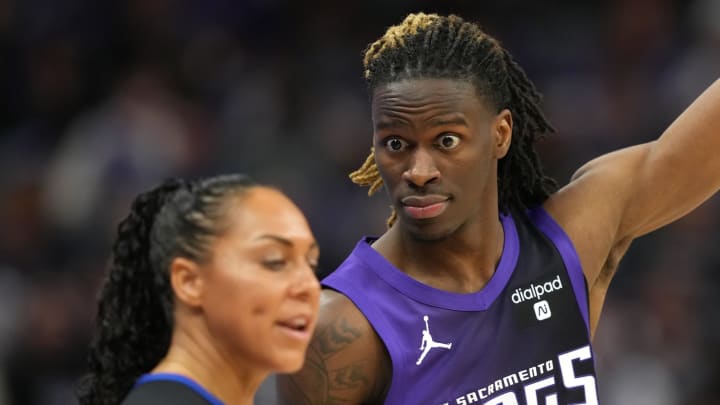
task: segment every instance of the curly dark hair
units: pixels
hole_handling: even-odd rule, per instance
[[[434,14],[417,13],[408,15],[401,24],[390,27],[382,37],[367,47],[364,57],[364,74],[370,96],[378,86],[407,79],[428,78],[444,78],[467,81],[473,83],[479,95],[499,112],[504,109],[511,111],[514,123],[511,146],[507,154],[498,164],[498,197],[500,211],[506,213],[512,209],[522,209],[541,204],[557,187],[556,181],[545,175],[534,147],[535,142],[554,130],[540,108],[541,96],[523,70],[497,40],[485,32],[476,24],[466,21],[456,15],[442,16]],[[360,168],[349,175],[356,184],[370,187],[368,194],[372,194],[384,184],[375,164],[373,149]],[[395,211],[387,222],[390,227],[395,220],[396,215]]]
[[[256,184],[246,176],[235,174],[212,177],[194,182],[177,179],[167,180],[159,186],[136,197],[128,216],[120,222],[113,248],[111,265],[103,286],[98,306],[95,330],[88,357],[89,373],[80,379],[77,389],[79,404],[108,405],[120,404],[139,376],[151,370],[167,354],[173,329],[173,293],[169,278],[169,266],[173,258],[183,257],[200,262],[208,258],[210,242],[225,229],[227,221],[223,221],[228,197],[241,195]]]

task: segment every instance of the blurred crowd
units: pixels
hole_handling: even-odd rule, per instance
[[[73,384],[83,370],[99,286],[105,271],[114,230],[135,194],[166,177],[240,171],[284,189],[307,214],[321,247],[321,274],[326,274],[339,264],[361,235],[381,233],[389,208],[383,195],[370,198],[346,177],[368,154],[371,134],[368,100],[362,77],[361,59],[363,48],[411,11],[454,12],[479,23],[504,43],[544,94],[546,111],[558,131],[539,145],[546,169],[563,185],[586,160],[614,149],[654,139],[706,87],[720,76],[720,0],[503,1],[417,0],[312,1],[268,0],[0,0],[0,323],[0,405],[74,405]],[[611,288],[595,341],[601,400],[606,405],[720,405],[720,201],[717,195],[685,219],[634,242]],[[257,403],[273,403],[267,396]]]

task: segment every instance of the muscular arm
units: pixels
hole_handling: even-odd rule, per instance
[[[332,290],[323,290],[321,301],[319,322],[309,348],[303,368],[298,373],[278,376],[278,393],[280,404],[296,405],[303,404],[321,405],[374,403],[379,402],[389,381],[390,365],[384,346],[367,320],[348,298]]]
[[[575,173],[570,183],[547,201],[545,207],[567,232],[578,250],[590,291],[591,329],[594,333],[607,289],[620,259],[634,239],[665,225],[688,213],[720,189],[720,81],[716,81],[691,106],[686,109],[656,141],[620,150],[591,161]]]

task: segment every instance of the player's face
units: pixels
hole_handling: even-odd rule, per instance
[[[444,238],[476,219],[481,208],[492,205],[497,206],[497,161],[506,154],[512,130],[511,116],[507,109],[498,114],[493,112],[484,104],[471,83],[449,79],[414,79],[390,83],[379,87],[374,91],[372,105],[375,157],[376,163],[399,219],[399,225],[421,240],[435,240]]]
[[[227,214],[232,226],[215,242],[212,260],[203,270],[203,309],[212,338],[220,343],[229,355],[244,364],[270,371],[289,372],[298,370],[303,364],[307,347],[316,323],[320,288],[314,270],[318,260],[319,251],[312,233],[303,214],[287,197],[272,188],[255,187],[243,198],[235,198]]]

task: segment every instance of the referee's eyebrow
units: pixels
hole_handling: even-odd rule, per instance
[[[289,247],[293,247],[294,243],[289,239],[277,235],[269,234],[264,234],[259,236],[254,240],[258,240],[269,239],[287,246]],[[310,247],[309,250],[313,249],[318,247],[318,246],[317,242],[313,242]]]
[[[293,244],[291,240],[275,235],[269,234],[264,234],[257,237],[256,240],[269,239],[288,246],[292,246]]]

